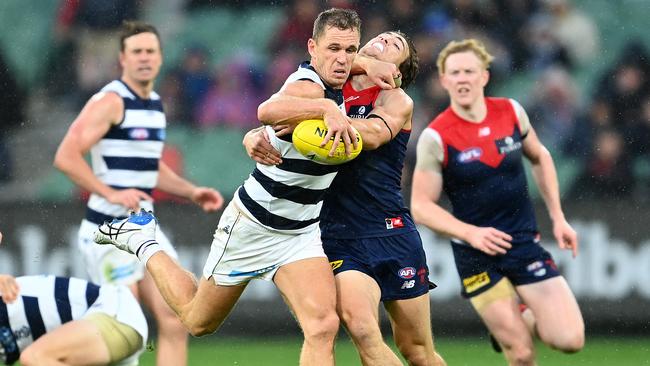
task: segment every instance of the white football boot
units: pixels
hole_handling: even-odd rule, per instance
[[[126,219],[115,219],[110,222],[106,222],[98,227],[94,234],[94,242],[105,245],[110,244],[124,251],[134,254],[139,257],[144,248],[150,245],[157,245],[155,238],[155,232],[157,224],[157,219],[152,213],[141,209],[139,212],[130,214]]]

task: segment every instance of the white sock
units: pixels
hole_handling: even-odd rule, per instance
[[[163,250],[157,241],[153,239],[144,238],[138,248],[135,254],[138,258],[145,266],[150,258],[156,253]],[[139,240],[136,233],[131,239]]]

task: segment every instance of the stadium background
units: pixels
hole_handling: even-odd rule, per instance
[[[6,239],[0,250],[0,272],[17,274],[50,273],[85,277],[76,249],[76,232],[86,196],[50,166],[56,146],[89,95],[117,74],[115,28],[123,19],[136,17],[154,23],[161,32],[166,63],[155,87],[164,99],[169,122],[167,162],[196,182],[218,188],[228,199],[254,166],[240,145],[244,131],[256,125],[256,105],[274,91],[305,55],[305,43],[318,10],[334,5],[354,7],[363,18],[363,40],[386,29],[401,29],[414,38],[420,54],[422,70],[410,93],[416,103],[412,143],[433,116],[448,105],[436,81],[435,54],[448,40],[473,36],[485,41],[498,58],[493,67],[489,94],[516,98],[526,107],[537,130],[556,160],[566,214],[581,236],[581,255],[573,261],[568,253],[559,253],[549,239],[549,223],[541,201],[533,189],[545,246],[552,251],[578,299],[587,325],[587,347],[581,356],[560,358],[544,353],[541,361],[552,364],[650,364],[650,152],[650,38],[645,34],[650,2],[641,0],[559,0],[329,1],[245,1],[173,0],[145,1],[119,0],[7,0],[0,2],[0,80],[0,228]],[[253,365],[256,353],[272,364],[272,348],[282,349],[276,364],[293,364],[297,356],[299,331],[272,284],[255,281],[218,335],[192,345],[204,355],[234,353],[228,364]],[[451,364],[501,364],[484,340],[484,327],[458,294],[459,288],[448,241],[422,229],[433,281],[440,287],[431,293],[434,332]],[[219,215],[205,215],[196,207],[159,194],[158,215],[180,251],[182,264],[199,274]],[[354,360],[346,335],[342,335],[340,350]],[[404,187],[408,198],[410,168],[406,169]],[[257,344],[265,340],[258,352],[241,345]],[[205,364],[194,357],[192,364]]]

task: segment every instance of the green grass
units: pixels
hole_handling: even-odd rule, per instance
[[[206,340],[192,340],[190,347],[189,365],[227,365],[250,366],[297,365],[300,349],[300,340],[291,338],[249,339],[225,338],[221,340],[215,335]],[[589,338],[583,352],[572,355],[567,355],[553,351],[539,344],[537,348],[539,365],[572,366],[650,365],[650,338],[635,339],[631,338]],[[506,365],[502,355],[493,352],[487,340],[476,338],[466,339],[437,339],[437,348],[450,366],[459,365]],[[339,339],[336,348],[337,365],[360,365],[355,349],[345,336]],[[141,358],[140,366],[154,366],[154,352],[147,352]]]

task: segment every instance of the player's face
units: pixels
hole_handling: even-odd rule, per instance
[[[484,88],[489,79],[489,74],[476,54],[470,51],[450,54],[445,61],[445,70],[440,79],[443,86],[449,94],[450,98],[453,103],[465,108],[469,108],[484,98]]]
[[[401,36],[392,32],[387,32],[379,35],[371,40],[365,45],[362,48],[359,53],[365,56],[371,57],[381,61],[392,63],[399,67],[400,64],[406,60],[409,55],[409,49],[406,40]]]
[[[124,39],[124,51],[120,52],[120,63],[123,69],[123,77],[138,83],[145,83],[152,82],[158,74],[162,63],[162,56],[159,41],[155,34],[146,32],[148,33],[140,33]]]
[[[342,30],[335,27],[328,27],[317,41],[310,39],[308,43],[308,49],[311,56],[311,64],[324,81],[330,86],[334,88],[341,88],[349,76],[353,61],[358,51],[360,39],[359,31],[350,29]]]

